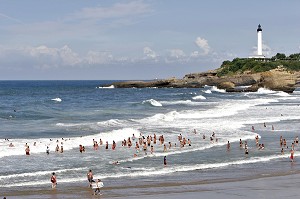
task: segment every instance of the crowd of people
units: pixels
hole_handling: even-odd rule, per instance
[[[152,135],[147,135],[147,136],[140,134],[137,138],[134,134],[126,139],[122,140],[120,144],[122,146],[117,146],[117,144],[114,140],[110,146],[107,140],[104,145],[103,139],[99,139],[99,142],[93,139],[92,144],[94,150],[98,150],[100,146],[104,146],[105,150],[115,150],[119,147],[124,147],[129,148],[134,147],[134,151],[133,158],[142,155],[153,154],[156,148],[161,147],[160,151],[166,152],[172,148],[178,147],[183,148],[192,146],[192,139],[184,137],[181,133],[178,136],[176,142],[166,141],[164,135],[157,136],[155,133]],[[295,146],[297,146],[299,142],[298,136],[295,137],[290,147],[288,146],[287,141],[283,136],[280,136],[280,152],[283,156],[285,154],[285,150],[290,150],[290,157],[291,161],[294,161]],[[87,177],[90,187],[94,189],[94,194],[100,194],[100,188],[104,186],[100,179],[94,180],[92,170],[88,170]],[[243,141],[241,138],[239,141],[239,147],[244,150],[244,155],[249,155],[249,149],[248,145],[247,140]],[[258,150],[265,150],[265,143],[260,143],[260,139],[257,133],[255,137],[255,145]],[[61,141],[57,140],[56,145],[55,152],[60,153],[64,153],[63,146],[63,142],[64,141],[63,137]],[[57,184],[56,174],[53,171],[51,178],[52,188],[55,189]],[[217,143],[219,140],[214,132],[209,136],[209,141],[212,143]],[[30,156],[30,147],[26,142],[25,147],[25,154]],[[79,152],[84,153],[86,149],[83,145],[79,144]],[[230,151],[231,147],[230,141],[227,141],[226,147],[228,152]],[[167,167],[167,156],[164,156],[163,161],[163,165]],[[196,128],[191,132],[186,135],[197,134]],[[46,153],[49,154],[50,152],[49,146],[46,147]],[[202,139],[206,140],[207,138],[205,134],[202,134]],[[115,164],[120,164],[119,160],[112,163]],[[11,142],[8,147],[15,147]],[[254,126],[252,126],[253,133],[255,130]],[[272,131],[274,131],[274,127],[272,124]],[[264,122],[264,127],[267,127]],[[34,147],[36,144],[34,142]]]

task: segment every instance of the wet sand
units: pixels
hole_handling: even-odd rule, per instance
[[[9,199],[35,199],[39,198],[43,199],[80,198],[116,198],[135,199],[139,198],[150,199],[158,199],[162,198],[166,199],[193,198],[228,198],[232,199],[239,198],[270,198],[274,199],[279,198],[298,198],[299,194],[300,178],[300,173],[280,173],[280,174],[253,176],[252,178],[234,179],[227,179],[211,181],[205,181],[181,183],[174,182],[172,183],[167,183],[152,185],[134,186],[112,187],[106,187],[101,190],[103,195],[94,196],[92,190],[87,187],[73,187],[66,189],[57,188],[57,190],[33,190],[35,191],[28,190],[3,193],[1,197],[5,196]]]

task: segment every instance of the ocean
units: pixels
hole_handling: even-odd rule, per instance
[[[56,173],[58,181],[58,188],[62,189],[74,186],[88,188],[86,175],[89,169],[93,170],[94,178],[102,179],[105,187],[111,187],[105,191],[105,195],[122,195],[123,190],[115,188],[129,186],[134,187],[129,191],[132,195],[137,194],[142,189],[132,189],[136,187],[150,186],[162,183],[195,182],[203,182],[228,179],[236,179],[287,172],[296,172],[300,167],[297,163],[298,145],[295,144],[295,162],[291,163],[289,159],[291,144],[300,133],[300,91],[296,90],[293,94],[262,89],[254,93],[229,93],[215,87],[193,88],[136,88],[120,89],[100,86],[110,84],[114,81],[0,81],[0,193],[12,191],[51,189],[50,177],[52,172]],[[152,144],[155,151],[151,154],[149,146],[146,153],[141,149],[137,151],[135,147],[139,137],[152,135],[157,134],[157,144]],[[181,147],[178,138],[180,134],[191,141],[191,146]],[[245,155],[244,149],[239,146],[239,139],[247,142],[249,154]],[[132,147],[124,147],[121,142],[130,137],[132,141]],[[164,135],[167,150],[159,143],[158,137]],[[260,144],[264,144],[265,148],[260,150],[256,145],[255,138],[258,134]],[[99,143],[100,139],[104,142],[94,151],[93,139]],[[280,146],[280,136],[287,140],[287,146]],[[63,153],[54,151],[57,145],[64,148]],[[30,147],[30,155],[25,155],[25,144]],[[79,153],[79,145],[85,146],[85,152]],[[112,141],[116,141],[116,149],[112,150]],[[167,159],[167,167],[162,163],[165,155]],[[105,149],[106,140],[110,149]],[[49,155],[45,154],[48,145]],[[227,150],[228,141],[231,149]],[[284,155],[280,154],[283,147]],[[214,134],[213,141],[209,139]]]

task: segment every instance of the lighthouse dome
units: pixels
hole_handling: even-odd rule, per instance
[[[257,32],[262,31],[261,25],[259,23],[257,30]]]

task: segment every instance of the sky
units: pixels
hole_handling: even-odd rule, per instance
[[[205,71],[219,68],[223,61],[239,57],[248,57],[256,54],[257,40],[257,25],[262,24],[263,54],[267,57],[271,57],[279,52],[287,55],[300,52],[300,1],[296,0],[283,1],[279,0],[253,0],[249,1],[233,0],[90,0],[53,0],[49,1],[33,0],[20,1],[14,0],[0,0],[0,80],[143,80],[174,77],[181,78],[186,74]]]

